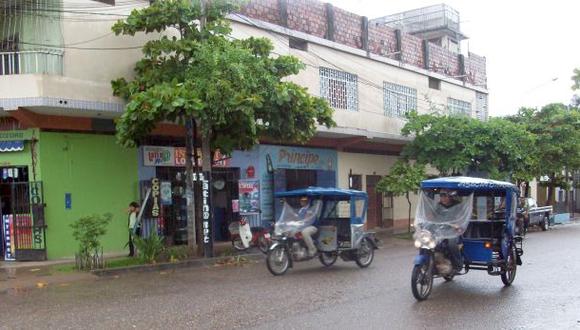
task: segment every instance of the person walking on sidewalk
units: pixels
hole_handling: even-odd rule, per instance
[[[128,214],[129,212],[128,219],[129,241],[128,243],[129,247],[129,257],[133,257],[135,254],[135,249],[133,241],[133,235],[139,235],[138,225],[137,223],[137,219],[139,212],[140,205],[136,202],[131,202],[129,205]]]

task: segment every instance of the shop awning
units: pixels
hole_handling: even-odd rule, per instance
[[[0,141],[0,152],[5,152],[20,151],[24,150],[24,141],[20,140],[15,140],[17,141]]]

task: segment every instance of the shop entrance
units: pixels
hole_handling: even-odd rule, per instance
[[[0,167],[0,220],[2,230],[0,234],[0,258],[7,260],[46,260],[44,205],[43,197],[42,182],[29,182],[28,169],[25,165],[14,167]]]
[[[382,201],[382,193],[376,192],[376,184],[380,181],[381,177],[376,175],[367,175],[366,178],[367,184],[366,189],[368,196],[369,202],[368,200],[367,223],[367,227],[370,229],[377,227],[382,227],[382,208],[383,210]]]

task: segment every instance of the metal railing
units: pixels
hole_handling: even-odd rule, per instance
[[[61,51],[51,50],[32,50],[30,51],[4,52],[0,52],[0,75],[33,74],[45,74],[62,75],[63,71],[63,55]]]

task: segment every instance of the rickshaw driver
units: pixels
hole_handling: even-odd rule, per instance
[[[452,209],[458,204],[457,197],[457,192],[446,189],[441,189],[439,193],[440,200],[435,210],[436,213],[435,218],[441,220],[448,221],[453,219],[448,219]],[[453,238],[448,238],[447,240],[452,264],[457,268],[461,268],[461,255],[460,248],[459,237],[455,237]]]
[[[308,248],[308,253],[310,257],[316,256],[317,249],[314,244],[312,237],[318,231],[317,227],[311,225],[304,228],[301,232],[305,243]],[[309,210],[310,204],[309,198],[306,196],[301,196],[299,200],[301,208],[299,209],[298,214],[299,219],[302,220],[306,219],[311,211]]]

